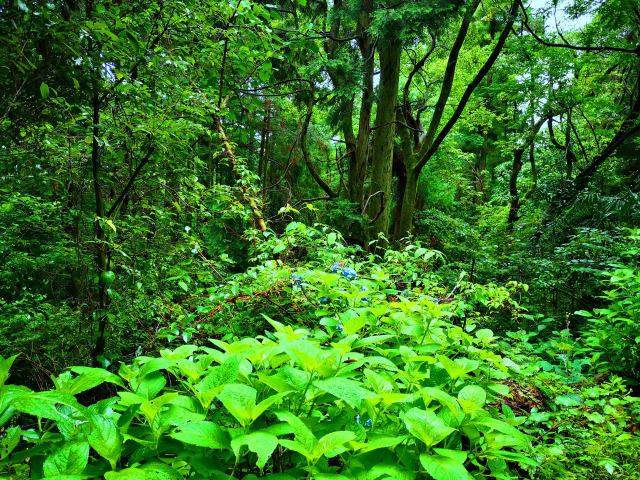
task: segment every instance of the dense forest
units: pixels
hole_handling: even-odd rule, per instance
[[[0,478],[65,480],[298,479],[333,480],[640,479],[640,2],[629,0],[0,0],[0,461]]]

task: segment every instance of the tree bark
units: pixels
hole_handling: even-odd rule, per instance
[[[401,49],[400,39],[395,37],[380,39],[381,44],[379,49],[380,69],[380,77],[379,96],[376,115],[372,157],[372,172],[370,192],[370,199],[375,195],[379,200],[368,202],[367,214],[371,221],[369,232],[369,238],[376,238],[379,233],[388,236],[389,230],[392,177],[393,151],[395,132],[396,108],[399,80]]]
[[[364,199],[364,190],[369,154],[369,147],[371,128],[371,118],[374,95],[374,81],[373,83],[375,61],[374,56],[375,49],[373,40],[367,29],[371,22],[371,13],[373,6],[373,0],[364,0],[359,18],[358,29],[358,45],[363,63],[362,82],[362,92],[354,157],[349,169],[348,180],[351,200],[361,206]]]

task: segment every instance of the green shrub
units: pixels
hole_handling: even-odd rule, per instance
[[[35,478],[177,479],[255,478],[294,479],[424,478],[427,473],[437,480],[479,478],[512,478],[515,465],[534,467],[537,463],[528,457],[530,442],[510,418],[503,418],[492,405],[508,390],[500,381],[509,371],[500,356],[493,352],[494,338],[491,330],[477,330],[473,336],[448,322],[444,307],[425,298],[350,308],[341,315],[328,316],[319,322],[326,328],[300,328],[269,320],[274,332],[229,343],[212,339],[214,348],[184,345],[174,350],[162,350],[159,358],[139,357],[130,365],[122,365],[117,375],[101,369],[76,366],[54,379],[55,389],[39,393],[20,386],[3,385],[0,398],[0,427],[5,427],[0,450],[0,468],[5,474]],[[87,406],[80,402],[97,386],[102,391],[117,388],[116,394]],[[2,361],[0,381],[5,382],[13,358]]]

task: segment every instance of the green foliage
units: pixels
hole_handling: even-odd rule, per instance
[[[640,231],[632,230],[627,238],[628,242],[622,256],[627,262],[612,265],[607,274],[603,299],[606,305],[604,308],[595,308],[593,312],[579,311],[575,313],[587,319],[587,326],[583,336],[583,341],[594,352],[594,356],[600,361],[599,368],[603,370],[617,373],[631,378],[636,384],[640,378],[640,296],[640,272],[638,261],[640,254]]]
[[[403,477],[414,478],[423,467],[437,479],[458,478],[469,470],[479,475],[507,475],[508,463],[493,460],[502,456],[525,465],[535,465],[528,457],[531,441],[486,404],[500,398],[494,390],[507,371],[500,356],[492,353],[489,334],[473,335],[451,325],[439,307],[430,301],[407,301],[348,309],[345,313],[319,321],[327,327],[311,329],[285,325],[269,319],[274,330],[256,338],[247,338],[231,343],[213,340],[214,348],[185,345],[173,350],[163,350],[158,358],[140,356],[130,365],[121,365],[118,376],[101,369],[74,368],[54,379],[55,390],[38,393],[10,384],[2,386],[2,424],[10,424],[12,416],[23,415],[38,421],[34,429],[9,430],[2,441],[7,445],[1,465],[5,472],[22,472],[24,459],[28,458],[33,478],[47,478],[57,475],[84,477],[127,478],[132,475],[161,475],[171,478],[226,478],[267,473],[292,477],[329,478],[336,475],[356,479],[373,466],[385,467]],[[120,386],[116,395],[86,407],[73,397],[105,382]],[[5,377],[13,358],[1,363]]]

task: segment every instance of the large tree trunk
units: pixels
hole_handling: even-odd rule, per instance
[[[367,205],[367,212],[371,223],[369,233],[369,238],[375,238],[379,232],[387,236],[389,231],[391,190],[392,180],[393,148],[394,144],[397,96],[398,92],[401,49],[401,44],[399,38],[386,38],[380,40],[381,44],[379,49],[380,67],[380,83],[375,125],[375,130],[372,155],[373,159],[370,195]]]
[[[371,117],[374,95],[374,53],[375,49],[373,40],[367,30],[371,21],[370,15],[373,8],[373,0],[364,0],[358,23],[358,44],[363,64],[362,93],[355,150],[355,154],[350,165],[348,178],[349,184],[350,199],[360,205],[363,201],[367,166],[369,155],[370,127]]]

